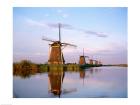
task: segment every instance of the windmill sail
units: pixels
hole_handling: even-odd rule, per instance
[[[61,33],[60,27],[61,29],[61,24],[59,22],[59,40],[61,43],[61,34],[60,31]]]
[[[49,42],[53,42],[54,43],[50,44],[51,48],[50,54],[48,62],[48,64],[64,64],[65,62],[62,50],[63,45],[64,47],[68,46],[77,47],[76,45],[68,43],[61,43],[61,25],[59,22],[58,26],[59,32],[59,40],[55,41],[48,38],[43,37],[42,40],[49,41]]]

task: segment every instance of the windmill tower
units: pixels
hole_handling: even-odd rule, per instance
[[[93,65],[93,60],[91,58],[89,61],[89,64]]]
[[[43,38],[43,40],[48,41],[53,43],[51,44],[49,44],[51,48],[50,54],[49,57],[48,64],[65,64],[65,62],[62,50],[63,49],[67,46],[71,46],[76,47],[78,46],[72,44],[66,43],[62,43],[61,40],[61,29],[60,31],[61,27],[62,24],[59,23],[58,25],[59,31],[59,40],[58,41],[54,41],[47,38]]]
[[[85,65],[86,63],[86,62],[85,58],[89,56],[85,56],[84,53],[84,48],[83,50],[83,54],[84,55],[80,56],[79,64],[81,65]]]
[[[98,61],[96,59],[95,61],[95,65],[98,65]]]

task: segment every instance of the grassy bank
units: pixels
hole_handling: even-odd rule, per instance
[[[55,71],[81,71],[79,70],[87,68],[92,67],[98,67],[102,65],[93,65],[87,64],[83,65],[75,64],[48,64],[50,65],[46,64],[37,64],[32,62],[28,60],[22,60],[21,62],[17,62],[13,64],[13,75],[19,75],[24,78],[25,77],[30,77],[28,76],[33,75],[37,73],[41,73],[48,72],[52,70]]]

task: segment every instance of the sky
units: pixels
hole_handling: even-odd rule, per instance
[[[50,42],[42,40],[43,36],[55,41],[58,40],[58,26],[57,28],[58,23],[62,23],[61,34],[61,41],[72,44],[77,45],[76,48],[69,46],[63,49],[63,52],[66,63],[78,63],[79,57],[83,52],[84,47],[84,54],[90,58],[86,58],[87,63],[89,59],[100,60],[104,64],[126,64],[127,62],[127,8],[125,7],[14,7],[13,10],[13,58],[14,62],[18,62],[24,59],[30,60],[36,63],[45,63],[48,61],[49,53],[49,46]]]

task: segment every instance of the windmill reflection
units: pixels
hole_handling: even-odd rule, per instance
[[[79,74],[80,72],[80,78],[83,78],[84,80],[85,76],[85,70],[84,69],[80,69]]]
[[[84,85],[85,74],[85,70],[84,69],[80,69],[79,74],[80,72],[80,77],[83,81],[83,87]]]
[[[53,93],[54,95],[58,95],[60,97],[62,90],[62,85],[64,77],[65,74],[63,70],[51,70],[48,72],[49,82],[49,92]]]

